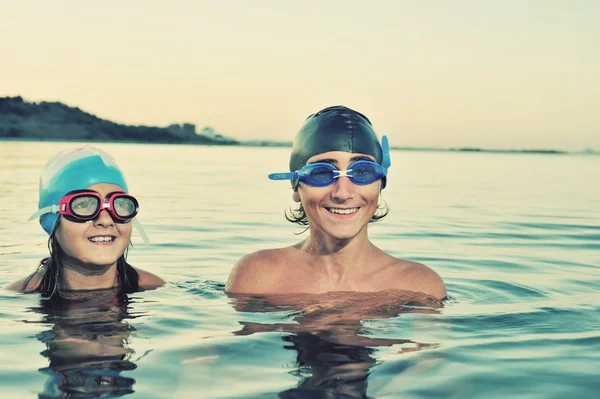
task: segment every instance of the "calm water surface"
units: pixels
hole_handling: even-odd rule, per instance
[[[152,242],[146,246],[134,231],[130,263],[163,276],[169,283],[159,290],[116,298],[109,291],[93,302],[40,303],[39,297],[0,291],[0,398],[84,398],[107,397],[148,398],[502,398],[597,398],[600,391],[600,205],[600,156],[421,152],[392,152],[392,169],[383,197],[392,210],[387,218],[369,228],[372,242],[395,256],[428,264],[444,278],[450,298],[441,306],[424,298],[397,293],[278,297],[228,297],[222,288],[236,259],[254,250],[291,245],[299,240],[299,228],[285,221],[282,213],[292,202],[288,184],[266,180],[267,173],[285,171],[290,149],[118,144],[98,144],[115,157],[128,178],[131,192],[141,200],[140,218]],[[47,237],[37,222],[24,222],[36,210],[39,173],[50,156],[72,143],[0,142],[0,285],[27,275],[47,253]]]

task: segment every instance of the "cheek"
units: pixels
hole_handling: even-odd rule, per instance
[[[380,184],[374,184],[371,186],[364,187],[364,189],[362,192],[362,197],[369,202],[373,202],[378,203],[380,195]]]
[[[123,236],[129,241],[131,237],[132,233],[133,226],[133,222],[132,222],[125,224],[117,225],[118,227],[119,233]]]
[[[73,252],[72,250],[77,242],[77,240],[84,236],[85,224],[78,224],[65,221],[61,221],[57,229],[55,234],[55,238],[58,242],[60,246],[63,250],[69,254]]]
[[[322,198],[322,196],[317,194],[314,190],[308,190],[302,191],[299,189],[295,194],[293,198],[297,202],[301,203],[305,209],[319,202]]]

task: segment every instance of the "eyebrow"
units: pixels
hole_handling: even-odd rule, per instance
[[[307,163],[309,164],[318,163],[327,163],[335,165],[339,162],[338,161],[334,159],[329,158],[327,159],[323,159]],[[350,163],[361,160],[364,160],[374,162],[370,157],[363,155],[360,155],[350,158]]]
[[[114,194],[126,194],[126,192],[124,191],[114,191],[107,194],[107,195],[103,197],[104,199],[105,200],[110,197]]]

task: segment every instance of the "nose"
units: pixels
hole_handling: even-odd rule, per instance
[[[114,225],[114,221],[107,209],[102,209],[98,215],[94,220],[94,225],[100,227],[108,227]]]
[[[337,178],[335,183],[333,185],[333,190],[331,194],[332,199],[341,202],[348,200],[353,198],[355,194],[355,185],[351,182],[349,178],[345,176],[340,176],[342,177]]]

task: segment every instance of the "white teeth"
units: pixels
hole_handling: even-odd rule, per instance
[[[327,208],[329,211],[333,213],[346,215],[351,214],[357,212],[359,208],[349,208],[345,209],[337,208]]]
[[[110,242],[114,240],[115,239],[111,236],[95,236],[97,237],[93,237],[89,238],[90,241],[95,242]]]

